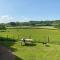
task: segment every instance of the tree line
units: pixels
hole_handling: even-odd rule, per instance
[[[6,29],[6,27],[10,27],[23,26],[53,26],[57,28],[60,28],[60,20],[54,20],[56,21],[51,20],[53,21],[35,21],[23,22],[14,22],[4,23],[0,23],[0,29]]]
[[[56,20],[54,21],[35,21],[23,22],[10,22],[4,25],[9,26],[57,26],[55,27],[60,26],[60,20]]]

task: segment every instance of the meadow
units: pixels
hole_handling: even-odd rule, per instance
[[[37,28],[31,29],[32,28],[28,29],[8,29],[5,31],[0,31],[0,37],[8,38],[13,39],[17,40],[15,41],[17,42],[11,45],[10,46],[10,47],[16,49],[13,51],[13,55],[14,54],[20,58],[22,59],[20,60],[60,60],[60,29],[53,29],[43,28],[45,29],[41,28],[43,29],[39,28],[41,29],[35,29]],[[31,37],[35,42],[36,40],[36,46],[21,46],[20,42],[21,38],[25,37],[28,38],[29,38],[30,35]],[[47,42],[48,40],[48,36],[49,38],[49,45],[51,46],[47,47],[41,43],[37,43],[40,42]],[[8,45],[10,43],[7,42],[6,44]]]

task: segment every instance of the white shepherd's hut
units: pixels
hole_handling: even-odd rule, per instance
[[[30,44],[30,46],[33,42],[33,39],[27,38],[22,38],[21,41],[21,45],[26,45]]]

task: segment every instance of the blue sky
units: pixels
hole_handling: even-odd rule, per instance
[[[56,20],[60,19],[60,0],[0,0],[0,23],[3,22],[17,21],[24,21],[37,20],[55,20],[56,18]]]

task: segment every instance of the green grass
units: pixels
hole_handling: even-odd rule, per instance
[[[18,40],[17,41],[15,44],[11,45],[12,49],[13,48],[17,50],[13,51],[13,55],[14,54],[20,58],[22,58],[24,60],[60,60],[60,30],[58,29],[8,29],[4,32],[1,32],[0,30],[0,37],[3,37],[8,38],[6,37],[10,38]],[[39,41],[47,41],[48,39],[48,35],[49,37],[50,42],[53,42],[49,44],[50,46],[51,47],[47,47],[40,43],[36,43],[38,44],[35,46],[21,46],[19,40],[24,37],[25,37],[29,38],[27,37],[31,36],[33,40],[41,42]],[[7,44],[8,46],[8,43]]]
[[[18,43],[13,46],[13,48],[14,46],[17,50],[13,53],[24,60],[60,60],[60,46],[58,45],[50,44],[50,47],[47,47],[41,44],[37,44],[37,45],[33,47],[27,46],[20,46],[20,44]]]
[[[56,29],[7,29],[6,32],[0,32],[0,36],[3,37],[10,38],[14,39],[19,40],[24,37],[30,38],[28,37],[31,36],[33,40],[38,41],[47,41],[48,40],[48,36],[49,36],[50,42],[60,42],[60,30]]]

